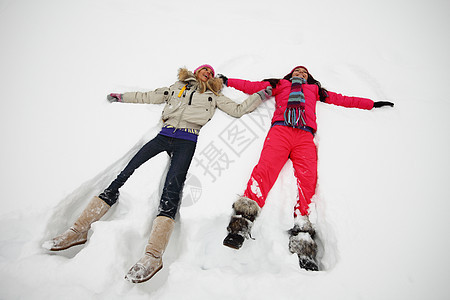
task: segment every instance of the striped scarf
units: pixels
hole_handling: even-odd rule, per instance
[[[284,113],[284,120],[286,125],[294,127],[306,126],[305,105],[305,99],[302,84],[306,83],[305,79],[298,77],[291,77],[292,86],[291,84],[291,90],[289,95],[287,107]]]

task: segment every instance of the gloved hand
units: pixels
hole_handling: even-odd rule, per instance
[[[268,86],[263,90],[258,91],[257,93],[261,98],[263,101],[269,99],[272,95],[272,86],[268,85],[270,86]]]
[[[393,107],[394,105],[394,103],[386,101],[376,101],[375,103],[374,101],[374,106],[372,107],[377,108],[384,106],[389,106]]]
[[[227,86],[227,84],[228,78],[222,74],[219,74],[216,76],[222,79],[224,85]]]
[[[123,94],[114,93],[110,93],[112,94],[107,95],[107,100],[112,103],[113,102],[122,102],[123,96]]]

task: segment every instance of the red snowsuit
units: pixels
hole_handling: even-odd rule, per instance
[[[312,133],[308,131],[281,125],[272,127],[268,133],[261,154],[259,162],[254,168],[243,196],[255,200],[262,209],[264,205],[268,194],[276,180],[280,171],[288,159],[292,161],[297,182],[298,192],[298,200],[294,210],[294,215],[307,215],[311,199],[314,194],[317,180],[317,152]],[[320,101],[317,84],[303,84],[303,91],[305,99],[306,126],[314,133],[317,129],[315,108],[317,101]],[[272,124],[279,121],[284,121],[284,113],[286,109],[291,86],[291,81],[282,79],[274,89],[272,94],[275,98],[276,109],[272,119]],[[324,102],[346,107],[352,107],[364,109],[372,109],[374,102],[370,99],[346,96],[328,91],[328,96]],[[229,78],[226,86],[235,88],[248,94],[252,94],[265,88],[271,84],[265,81],[255,82]]]

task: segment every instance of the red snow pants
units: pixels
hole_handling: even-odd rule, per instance
[[[268,194],[275,182],[281,170],[289,158],[292,161],[298,189],[298,201],[294,208],[294,216],[303,215],[307,215],[312,196],[314,195],[317,181],[317,150],[313,140],[313,135],[307,131],[286,126],[276,125],[271,128],[267,135],[258,164],[254,168],[244,194],[244,196],[257,202],[261,209],[264,205]]]

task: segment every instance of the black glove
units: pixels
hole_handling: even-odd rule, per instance
[[[269,82],[272,87],[273,88],[275,89],[278,84],[280,80],[281,79],[277,79],[272,78],[268,79],[264,79],[263,81],[265,81]]]
[[[394,105],[394,103],[386,101],[376,101],[375,103],[374,101],[374,106],[372,107],[377,108],[384,106],[389,106],[393,107]]]
[[[228,78],[222,74],[219,74],[216,76],[222,79],[224,85],[227,86],[227,84]]]

